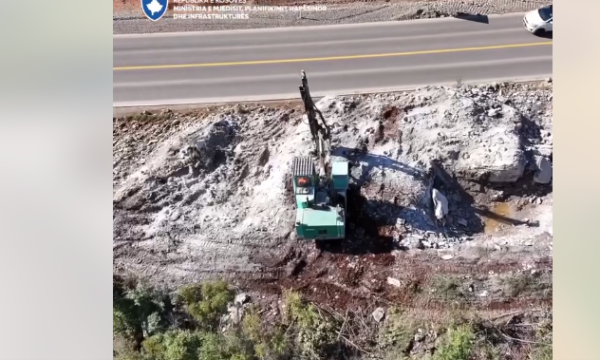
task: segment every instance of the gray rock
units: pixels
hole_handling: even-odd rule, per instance
[[[373,317],[375,321],[380,322],[382,321],[385,315],[385,311],[383,308],[379,307],[375,309],[375,310],[372,314]]]
[[[504,195],[503,191],[493,191],[491,195],[491,200],[496,201],[497,201],[501,200],[504,196]]]
[[[243,316],[244,312],[244,308],[240,306],[234,305],[233,306],[229,306],[227,310],[228,311],[227,316],[227,320],[234,324],[238,324],[241,320]]]
[[[234,302],[236,304],[242,305],[246,303],[249,299],[249,296],[245,293],[240,293],[235,297]]]
[[[542,184],[549,184],[552,179],[552,164],[547,157],[540,156],[536,156],[535,161],[536,166],[537,170],[534,176],[534,182]]]
[[[440,220],[444,218],[448,213],[448,201],[446,197],[440,192],[436,189],[434,189],[436,188],[432,189],[432,198],[434,205],[434,212],[437,219]]]
[[[169,218],[171,221],[175,221],[179,219],[181,215],[181,211],[177,210],[176,210],[172,212]]]
[[[420,342],[424,340],[425,339],[427,335],[423,329],[419,328],[414,336],[414,340],[417,342]]]
[[[500,111],[501,110],[493,108],[489,110],[488,111],[488,116],[493,117],[495,117],[499,115]]]
[[[509,183],[516,182],[523,174],[525,170],[527,163],[523,152],[520,150],[511,149],[510,151],[505,148],[505,153],[509,153],[510,160],[490,171],[489,181],[497,183]]]
[[[396,287],[400,287],[401,285],[401,284],[400,280],[394,278],[388,277],[387,279],[387,283],[391,285]]]

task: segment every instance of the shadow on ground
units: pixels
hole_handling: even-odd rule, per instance
[[[419,181],[424,181],[426,177],[426,174],[420,170],[402,163],[383,155],[372,154],[364,150],[341,146],[332,150],[332,153],[337,156],[341,156],[347,159],[350,163],[351,168],[360,165],[360,163],[366,164],[362,171],[360,178],[352,178],[356,183],[357,185],[361,186],[370,180],[369,177],[373,169],[378,168],[384,170],[392,170],[402,172],[410,176]]]
[[[485,219],[491,219],[496,222],[513,226],[527,225],[537,227],[537,223],[527,222],[490,211],[485,203],[478,204],[473,195],[479,193],[485,194],[492,189],[501,189],[507,197],[535,195],[542,196],[551,191],[551,186],[540,186],[533,183],[529,174],[517,183],[509,185],[493,185],[484,181],[480,183],[468,182],[469,190],[465,189],[455,174],[448,172],[439,162],[433,162],[432,175],[385,156],[372,154],[355,148],[340,147],[334,150],[334,154],[345,157],[350,163],[351,168],[361,163],[364,168],[359,178],[351,177],[351,184],[348,194],[347,228],[346,239],[339,241],[321,241],[316,243],[320,249],[328,252],[355,255],[389,253],[394,250],[404,250],[400,245],[401,235],[397,228],[398,220],[406,224],[409,233],[415,230],[419,232],[430,232],[447,237],[473,236],[485,232]],[[446,196],[451,210],[445,221],[437,222],[433,215],[433,204],[430,199],[428,205],[414,201],[410,207],[400,205],[397,198],[405,195],[398,193],[388,193],[384,196],[365,196],[364,189],[368,187],[371,179],[369,175],[374,168],[400,171],[429,186],[439,190]]]
[[[553,38],[553,32],[546,32],[539,34],[535,34],[535,36],[541,38],[548,39],[552,40]]]
[[[392,228],[396,222],[394,217],[390,216],[382,216],[380,212],[372,212],[373,208],[383,210],[399,212],[401,209],[392,203],[368,200],[365,196],[361,194],[361,190],[359,186],[352,184],[348,192],[348,207],[346,217],[347,223],[346,238],[338,241],[321,241],[317,242],[317,246],[324,251],[335,253],[355,255],[374,254],[382,254],[389,253],[398,247],[394,240],[393,235],[388,229]]]
[[[396,249],[402,249],[394,238],[395,229],[398,219],[402,219],[413,228],[425,231],[434,231],[435,227],[429,225],[426,212],[402,206],[396,201],[404,194],[396,193],[389,197],[381,196],[385,199],[368,199],[362,191],[369,186],[371,180],[370,175],[373,169],[389,170],[401,172],[425,184],[428,175],[420,170],[385,156],[370,153],[362,149],[343,147],[332,148],[332,154],[346,158],[350,164],[350,170],[357,166],[362,166],[360,177],[351,176],[351,184],[348,194],[347,231],[346,239],[342,241],[323,241],[318,243],[319,248],[329,252],[355,255],[388,253]],[[382,187],[378,190],[382,193],[386,190]]]
[[[489,24],[489,17],[486,15],[476,14],[472,14],[461,12],[457,12],[453,17],[461,20],[465,20],[484,24]]]
[[[446,193],[453,193],[458,200],[454,204],[459,210],[464,218],[468,222],[468,226],[455,226],[459,224],[448,224],[444,227],[448,234],[453,236],[472,235],[479,233],[484,232],[485,226],[483,218],[492,219],[497,222],[504,224],[515,226],[523,225],[536,226],[537,224],[523,221],[495,213],[484,207],[477,204],[473,196],[463,187],[454,174],[450,174],[445,168],[435,161],[433,165],[436,177],[434,182],[434,186]],[[531,175],[525,177],[518,182],[507,187],[506,185],[496,185],[484,183],[477,184],[481,193],[484,193],[491,189],[495,189],[502,190],[505,194],[505,198],[514,195],[523,196],[536,195],[543,196],[551,191],[551,187],[531,185],[532,183]],[[454,196],[449,199],[450,204],[453,200]]]

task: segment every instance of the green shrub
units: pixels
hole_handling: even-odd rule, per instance
[[[203,336],[203,343],[200,349],[199,354],[199,359],[206,360],[223,360],[229,358],[227,348],[227,343],[225,338],[222,334],[214,333],[208,333]]]
[[[502,279],[501,282],[503,286],[503,292],[505,296],[512,297],[518,297],[524,294],[530,293],[533,295],[543,298],[547,298],[552,296],[552,286],[551,279],[545,274],[535,275],[528,273],[519,273]]]
[[[113,359],[114,360],[145,360],[141,354],[136,352],[133,353],[121,354],[116,355]]]
[[[532,354],[531,352],[530,359],[533,360],[552,360],[553,358],[553,349],[551,345],[540,345],[533,349]]]
[[[198,334],[187,331],[177,330],[170,330],[165,333],[154,335],[148,338],[142,343],[143,349],[143,353],[146,359],[151,360],[198,360],[202,342],[201,338]]]
[[[392,348],[394,353],[405,353],[414,337],[415,333],[418,328],[417,324],[406,316],[397,308],[390,308],[387,312],[385,321],[379,332],[379,338],[378,345],[383,348],[387,348],[389,352]]]
[[[434,356],[434,360],[468,360],[471,354],[473,348],[474,334],[470,325],[462,325],[457,327],[450,327],[447,332],[445,339],[441,346],[437,348]]]
[[[463,299],[464,297],[461,280],[459,278],[452,276],[438,275],[431,278],[431,287],[434,292],[434,296],[438,297],[442,300],[449,301],[454,301]]]
[[[539,343],[532,350],[530,357],[531,360],[552,360],[553,356],[553,350],[552,346],[553,336],[553,326],[551,318],[544,318],[540,323],[539,327],[536,332],[536,341]]]
[[[141,354],[135,350],[135,343],[128,339],[122,335],[113,335],[113,356],[114,360],[143,360]]]
[[[142,283],[138,283],[132,288],[123,288],[123,283],[113,283],[113,335],[123,335],[130,339],[135,339],[138,343],[145,337],[166,330],[166,325],[164,314],[165,300],[167,299],[166,294]]]
[[[287,355],[290,347],[288,339],[285,335],[285,331],[281,326],[275,325],[269,330],[264,328],[257,308],[251,307],[246,313],[242,321],[242,331],[244,338],[251,342],[254,355],[259,359],[278,359]]]
[[[234,298],[234,293],[228,287],[227,283],[220,281],[215,282],[208,282],[201,285],[193,285],[185,287],[179,292],[180,299],[184,302],[187,311],[197,322],[200,328],[208,331],[217,329],[221,318],[227,312],[227,306]]]
[[[303,302],[299,294],[292,291],[284,291],[285,320],[290,324],[296,324],[297,335],[296,342],[298,354],[301,358],[308,359],[321,359],[325,357],[324,351],[329,347],[336,343],[337,331],[339,327],[335,320],[324,314],[320,314],[314,305]]]

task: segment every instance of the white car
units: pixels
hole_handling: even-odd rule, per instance
[[[526,13],[523,19],[523,24],[526,29],[530,32],[536,35],[543,35],[547,33],[552,33],[553,25],[553,10],[552,5],[549,5],[530,12]]]

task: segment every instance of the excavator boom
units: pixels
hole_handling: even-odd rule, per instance
[[[330,130],[320,110],[315,105],[309,90],[308,81],[305,71],[301,69],[301,78],[302,84],[299,88],[303,102],[311,133],[316,148],[316,152],[320,163],[321,171],[324,171],[328,148],[327,150],[324,143],[330,144]],[[317,118],[317,114],[319,116],[320,122]]]
[[[305,110],[308,120],[313,138],[313,140],[317,138],[320,132],[323,140],[330,141],[330,130],[320,110],[315,105],[309,90],[308,81],[306,74],[303,69],[301,72],[301,77],[302,85],[299,87]],[[317,114],[319,116],[320,122],[317,118]]]

